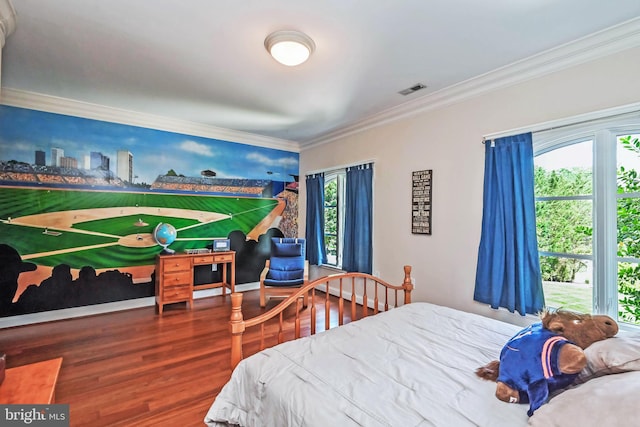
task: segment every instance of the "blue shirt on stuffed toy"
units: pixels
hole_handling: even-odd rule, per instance
[[[503,382],[519,393],[521,403],[530,402],[528,416],[532,415],[536,409],[546,402],[551,392],[567,387],[575,380],[578,374],[565,374],[560,371],[558,365],[559,350],[562,346],[572,342],[565,338],[543,327],[541,322],[530,325],[521,331],[509,340],[501,351],[498,381]]]

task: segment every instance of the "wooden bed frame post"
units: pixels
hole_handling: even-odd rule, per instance
[[[243,296],[241,293],[233,293],[231,296],[231,304],[232,306],[230,319],[231,345],[231,369],[233,370],[242,359],[243,358],[242,347],[243,334],[245,330],[245,324],[242,313],[241,308]]]
[[[411,304],[411,293],[414,287],[411,280],[411,265],[404,265],[404,271],[405,275],[404,280],[402,286],[404,289],[404,304]]]

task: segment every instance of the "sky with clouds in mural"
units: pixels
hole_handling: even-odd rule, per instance
[[[117,151],[126,150],[133,154],[134,182],[151,184],[158,176],[172,169],[178,174],[190,177],[199,177],[204,170],[214,171],[219,178],[266,179],[289,182],[294,180],[293,175],[299,175],[299,153],[292,152],[145,128],[0,105],[0,160],[5,161],[13,160],[34,164],[36,149],[46,153],[46,164],[51,165],[51,148],[62,148],[65,157],[74,157],[78,162],[78,168],[84,168],[90,152],[98,152],[110,158],[110,170],[116,172]]]

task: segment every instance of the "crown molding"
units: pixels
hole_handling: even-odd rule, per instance
[[[578,39],[478,76],[383,111],[300,144],[303,151],[321,145],[392,122],[463,101],[480,95],[588,62],[626,50],[640,46],[640,18],[635,18],[623,23]]]
[[[12,4],[9,0],[0,0],[0,50],[4,45],[6,40],[10,34],[12,34],[15,29],[16,19],[16,13],[14,8]]]
[[[154,115],[132,111],[42,94],[3,87],[1,93],[0,104],[17,107],[116,123],[160,130],[257,146],[295,152],[300,152],[300,147],[297,142],[263,136],[179,119]]]
[[[581,114],[543,122],[512,129],[504,130],[483,135],[483,140],[489,140],[512,135],[516,135],[527,132],[544,132],[589,123],[593,124],[594,121],[611,120],[615,120],[619,121],[628,117],[636,119],[640,119],[640,102],[633,103],[589,112]]]

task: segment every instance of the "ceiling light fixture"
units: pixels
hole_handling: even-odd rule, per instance
[[[264,45],[267,50],[276,61],[288,66],[295,66],[304,63],[315,49],[315,44],[311,38],[305,34],[294,30],[284,30],[272,33],[265,38]]]

